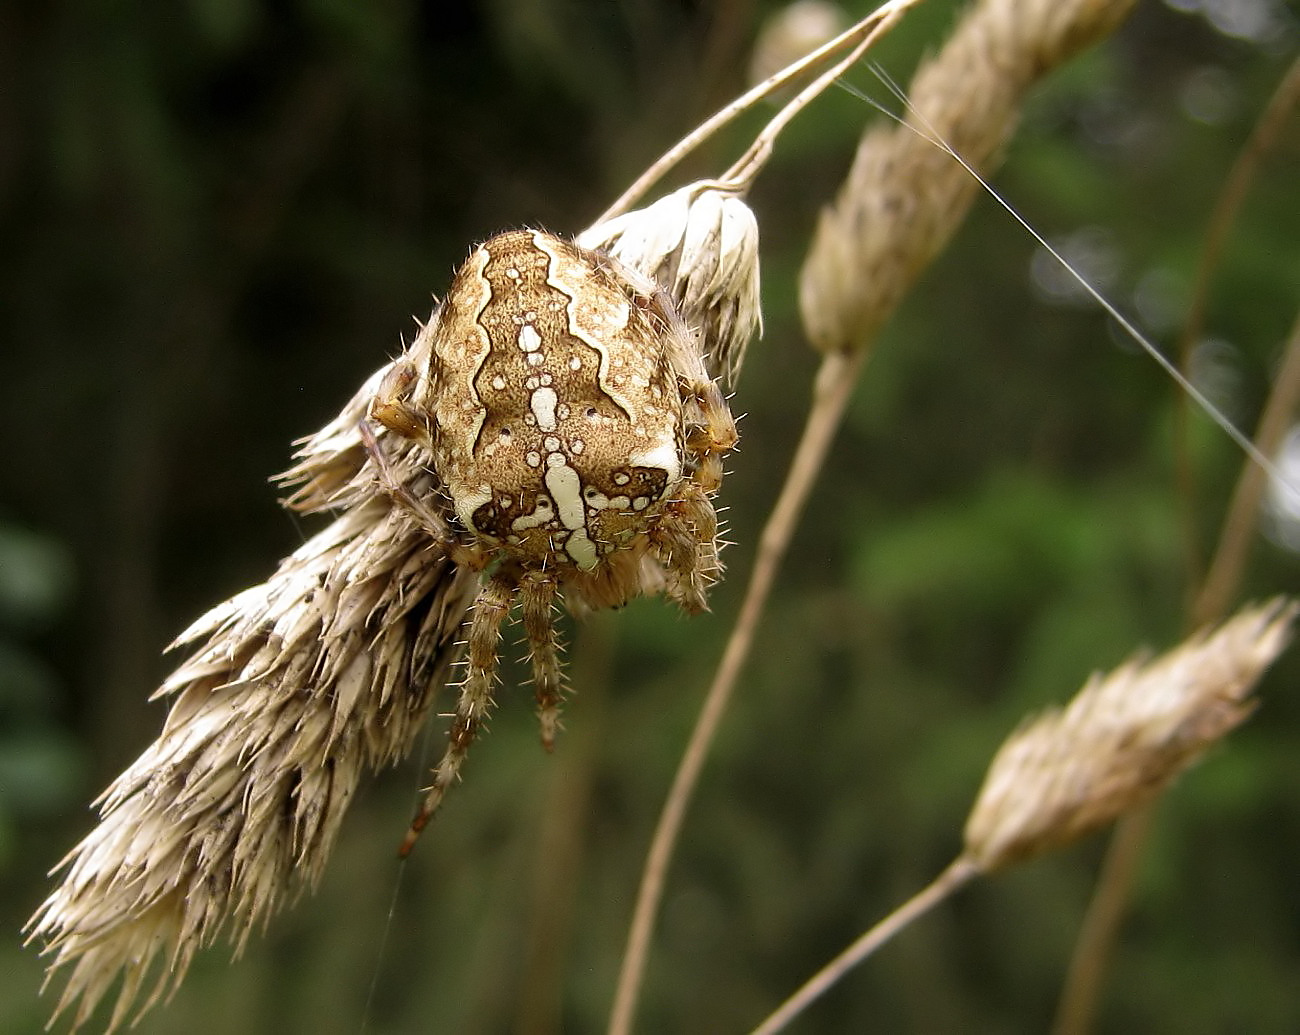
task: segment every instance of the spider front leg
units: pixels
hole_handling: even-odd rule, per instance
[[[449,742],[442,759],[434,771],[434,779],[399,849],[399,857],[406,857],[443,799],[447,790],[459,777],[459,771],[469,749],[486,720],[493,704],[491,692],[496,673],[497,649],[502,621],[508,615],[514,598],[517,581],[499,573],[484,583],[474,604],[467,639],[467,672],[461,687],[449,734]]]
[[[446,521],[415,496],[407,485],[401,482],[394,472],[392,463],[384,451],[367,418],[359,422],[358,429],[362,442],[376,469],[379,483],[387,494],[417,520],[421,526],[437,539],[451,545],[454,541]]]
[[[526,575],[519,588],[525,632],[530,652],[542,743],[547,752],[552,751],[559,724],[559,714],[563,691],[559,654],[560,647],[554,624],[554,604],[558,588],[554,576],[546,571],[532,571]]]
[[[410,405],[408,397],[417,377],[409,365],[401,362],[394,364],[382,380],[371,404],[368,416],[359,422],[358,429],[362,442],[376,469],[379,482],[392,499],[403,507],[433,535],[443,541],[450,542],[452,538],[445,521],[411,492],[410,488],[397,477],[392,462],[379,441],[370,421],[375,421],[390,433],[428,446],[431,438],[431,421]]]
[[[370,407],[370,416],[390,430],[405,437],[415,439],[431,437],[429,419],[410,405],[410,395],[417,381],[417,374],[409,363],[398,361],[393,364],[381,381]]]
[[[718,386],[712,382],[694,382],[686,381],[683,392],[689,429],[686,442],[687,451],[696,459],[694,479],[706,492],[715,492],[721,486],[723,475],[723,457],[737,446],[738,436],[735,421]]]
[[[664,567],[667,578],[666,594],[689,614],[696,614],[707,610],[707,593],[720,576],[722,566],[719,558],[717,513],[707,492],[696,480],[688,479],[683,483],[673,500],[668,503],[658,524],[650,531],[649,536]]]
[[[403,368],[394,368],[385,379],[371,409],[370,416],[359,421],[358,430],[363,445],[375,468],[379,484],[392,500],[410,514],[447,552],[460,565],[481,571],[487,560],[487,554],[467,548],[459,541],[444,516],[419,497],[400,479],[388,454],[380,442],[371,421],[376,421],[390,433],[419,441],[428,437],[426,425],[417,422],[414,412],[401,403],[392,401],[397,397],[383,395],[383,385],[388,385]],[[406,379],[397,379],[404,385]]]

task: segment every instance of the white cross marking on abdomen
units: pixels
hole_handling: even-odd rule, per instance
[[[565,544],[565,550],[576,564],[584,570],[589,570],[596,565],[597,555],[595,546],[589,538],[586,527],[586,516],[581,493],[582,487],[580,475],[568,462],[564,454],[557,451],[549,454],[546,458],[545,486],[555,503],[561,524],[571,532]]]

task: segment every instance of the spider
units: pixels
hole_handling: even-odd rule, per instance
[[[362,428],[370,453],[392,496],[412,510],[458,562],[483,573],[468,623],[466,667],[443,756],[400,850],[405,857],[441,802],[490,712],[501,624],[518,601],[529,651],[543,746],[553,747],[564,688],[553,616],[561,591],[570,608],[618,607],[637,595],[662,592],[691,614],[705,610],[707,591],[720,575],[717,516],[710,498],[721,484],[723,458],[737,443],[735,423],[719,388],[707,372],[700,343],[665,292],[610,257],[534,229],[501,233],[478,247],[455,275],[448,294],[411,348],[391,369],[373,399],[369,417],[384,429],[425,447],[444,493],[432,501],[418,500],[387,476],[374,431]]]

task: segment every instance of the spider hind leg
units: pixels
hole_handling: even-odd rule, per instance
[[[722,567],[718,554],[717,533],[717,515],[707,492],[696,482],[688,480],[682,486],[676,499],[669,503],[659,523],[649,535],[666,573],[665,593],[689,614],[696,614],[706,611],[708,591],[721,575]]]
[[[529,649],[543,746],[548,752],[552,750],[559,725],[559,716],[564,690],[559,656],[561,647],[554,623],[554,606],[557,594],[556,578],[544,571],[528,573],[521,584],[519,592],[525,633]]]
[[[399,856],[406,857],[443,800],[448,789],[459,777],[459,772],[470,747],[485,723],[493,706],[492,687],[496,679],[497,651],[501,623],[509,613],[516,591],[516,581],[499,573],[484,583],[474,604],[467,637],[467,672],[462,683],[449,732],[448,746],[434,773],[433,781],[399,849]]]

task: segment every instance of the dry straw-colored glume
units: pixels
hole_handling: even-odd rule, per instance
[[[990,766],[964,831],[965,855],[985,871],[995,870],[1064,845],[1113,821],[1116,817],[1156,797],[1214,744],[1249,716],[1257,703],[1249,696],[1260,676],[1289,641],[1297,604],[1279,599],[1243,611],[1215,630],[1204,630],[1172,650],[1154,659],[1135,658],[1106,675],[1095,675],[1065,708],[1047,713],[1025,724],[1003,744]]]
[[[474,579],[427,550],[427,535],[400,512],[377,499],[346,512],[282,563],[275,577],[216,608],[184,633],[178,643],[207,642],[172,675],[159,693],[174,697],[163,732],[99,799],[103,819],[63,862],[63,879],[29,924],[29,937],[44,941],[54,969],[72,967],[58,1010],[72,1009],[74,1026],[84,1023],[120,973],[124,980],[108,1027],[122,1023],[150,980],[156,981],[140,1007],[141,1012],[179,983],[196,951],[228,929],[238,945],[279,906],[320,877],[344,812],[363,773],[405,757],[457,652],[457,629]]]
[[[745,349],[756,332],[761,333],[758,223],[752,211],[739,195],[704,182],[678,189],[646,207],[596,224],[578,237],[579,245],[604,251],[629,268],[650,279],[679,302],[684,320],[711,345],[712,367],[733,385],[743,362]]]

